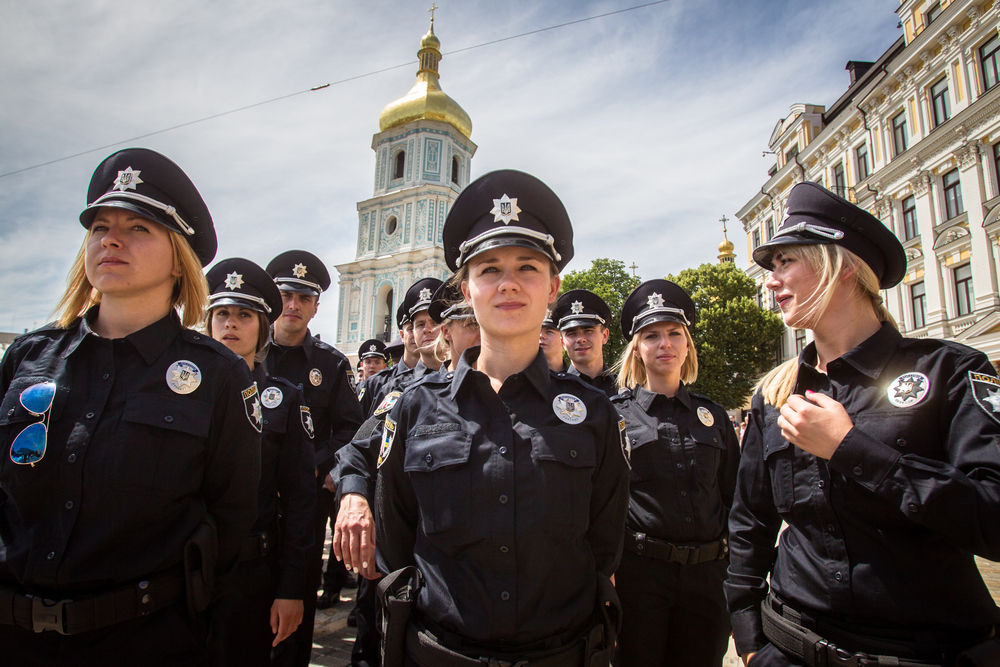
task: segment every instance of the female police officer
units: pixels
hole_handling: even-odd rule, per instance
[[[631,450],[630,499],[623,557],[616,574],[616,585],[624,615],[619,654],[621,666],[720,666],[728,645],[730,625],[723,589],[727,563],[727,522],[735,486],[740,454],[736,434],[723,407],[705,397],[689,392],[686,385],[696,381],[698,369],[696,350],[688,328],[696,322],[695,304],[680,286],[665,280],[650,280],[639,285],[625,301],[621,315],[621,330],[629,341],[619,364],[621,393],[612,400],[625,421]]]
[[[261,476],[258,492],[257,518],[242,547],[236,572],[230,577],[221,596],[212,604],[211,650],[214,665],[270,666],[270,649],[286,639],[301,623],[307,587],[306,572],[313,544],[312,523],[315,507],[314,453],[311,414],[298,387],[287,380],[268,376],[259,362],[267,354],[270,326],[282,311],[281,293],[268,273],[250,260],[236,258],[219,261],[206,275],[211,292],[206,322],[210,335],[243,358],[252,369],[260,400],[252,409],[262,411]]]
[[[201,267],[213,258],[217,243],[210,214],[193,184],[175,163],[148,149],[128,149],[113,154],[96,169],[80,221],[88,232],[71,272],[57,322],[20,337],[7,352],[0,369],[0,541],[0,644],[4,658],[17,665],[138,664],[201,664],[205,653],[205,634],[192,617],[207,604],[213,569],[220,573],[232,567],[255,516],[260,420],[250,409],[258,396],[246,364],[211,338],[186,328],[201,321],[208,293]]]
[[[435,355],[442,363],[442,370],[455,370],[462,353],[467,349],[480,343],[479,326],[472,311],[458,287],[450,280],[439,286],[434,295],[428,313],[433,321],[439,325],[438,336],[435,346]]]
[[[878,293],[899,283],[907,262],[899,240],[867,212],[812,183],[802,183],[789,194],[786,219],[773,239],[755,250],[754,261],[773,272],[767,280],[788,326],[811,329],[815,338],[799,356],[764,376],[753,399],[730,524],[731,564],[727,590],[737,650],[753,665],[872,664],[1000,664],[1000,646],[988,640],[1000,615],[979,573],[972,554],[1000,559],[1000,421],[1000,382],[984,354],[952,342],[901,338]],[[956,663],[956,655],[971,649],[980,656],[977,661]],[[784,520],[788,526],[774,546]]]
[[[617,417],[607,397],[571,375],[551,374],[538,345],[540,325],[559,288],[558,273],[573,255],[570,220],[557,196],[539,180],[518,171],[496,171],[470,184],[455,202],[444,227],[445,256],[480,325],[481,346],[467,349],[454,372],[432,374],[406,389],[386,419],[380,451],[376,499],[379,567],[391,573],[413,565],[424,580],[405,634],[406,663],[420,665],[477,665],[526,660],[543,665],[609,664],[612,624],[597,621],[611,592],[598,584],[612,574],[619,560],[627,501],[627,465]],[[396,610],[389,606],[385,647],[389,656],[398,631]]]

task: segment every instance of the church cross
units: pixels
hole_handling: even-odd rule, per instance
[[[633,275],[634,278],[636,274],[635,273],[636,269],[638,268],[636,264],[633,262],[632,266],[626,267],[632,269]]]
[[[432,3],[432,7],[428,10],[431,14],[431,20],[433,23],[434,17],[434,11],[438,8],[440,8],[434,3]]]
[[[723,223],[724,231],[724,235],[725,235],[727,231],[726,227],[726,223],[729,219],[724,215],[723,216],[719,221]]]

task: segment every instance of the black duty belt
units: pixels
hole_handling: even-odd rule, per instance
[[[588,643],[597,644],[594,638],[583,638],[560,649],[543,653],[539,652],[522,656],[486,656],[475,658],[452,650],[438,644],[434,637],[427,632],[418,628],[411,622],[406,631],[406,653],[419,665],[443,667],[584,667]],[[603,636],[603,628],[597,625],[592,632],[596,632]]]
[[[272,531],[264,531],[251,534],[244,542],[241,547],[239,557],[239,562],[243,562],[253,560],[267,556],[273,548],[274,535]]]
[[[180,569],[174,569],[104,593],[76,600],[68,599],[54,600],[19,592],[12,588],[0,586],[0,624],[16,626],[39,633],[48,630],[67,635],[83,633],[145,616],[178,602],[183,598],[184,586],[184,575]]]
[[[779,601],[772,593],[761,603],[763,631],[768,640],[776,647],[799,660],[808,667],[860,667],[890,665],[901,667],[921,667],[960,664],[964,665],[995,664],[988,655],[987,662],[980,662],[974,657],[975,649],[959,654],[960,662],[944,663],[940,660],[926,660],[865,652],[856,652],[842,648],[801,624],[801,614]],[[987,632],[979,641],[987,640],[991,634]]]
[[[690,565],[723,559],[728,555],[728,543],[725,538],[712,542],[699,545],[677,545],[664,541],[651,538],[642,533],[636,533],[630,529],[626,528],[625,547],[634,553],[675,563]]]

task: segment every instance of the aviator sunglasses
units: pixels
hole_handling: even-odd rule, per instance
[[[42,417],[42,421],[34,423],[22,430],[12,443],[10,450],[10,458],[15,464],[32,466],[43,458],[46,449],[48,420],[56,391],[56,384],[52,382],[45,382],[30,386],[21,392],[19,399],[22,406],[35,417]]]

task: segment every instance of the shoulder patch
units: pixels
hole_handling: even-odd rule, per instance
[[[990,375],[969,371],[968,376],[970,385],[975,401],[980,408],[996,422],[1000,424],[1000,379]]]
[[[359,390],[357,395],[357,399],[360,401],[362,400],[365,394],[366,390],[366,388],[364,384],[363,383]]]
[[[258,389],[255,381],[251,386],[241,392],[247,417],[251,424],[259,434],[262,430],[263,420],[260,400],[258,394]]]
[[[631,447],[627,432],[626,423],[625,419],[620,417],[618,424],[622,452],[629,467],[631,470],[630,459]]]
[[[386,460],[390,452],[395,435],[396,429],[396,424],[389,416],[384,421],[382,438],[376,467],[380,467]]]
[[[398,400],[402,392],[398,391],[393,391],[386,395],[383,400],[376,409],[373,414],[376,416],[389,412]]]
[[[300,420],[303,427],[310,439],[313,439],[315,433],[313,420],[311,415],[310,408],[306,406],[300,405]]]

